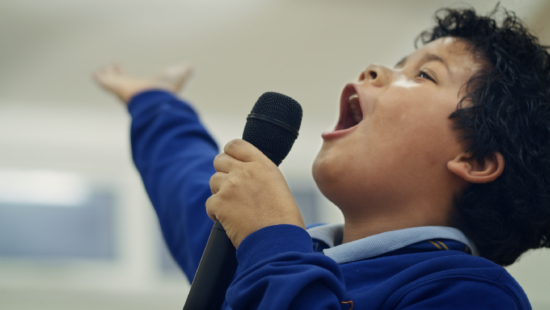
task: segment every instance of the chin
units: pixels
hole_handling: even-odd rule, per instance
[[[326,156],[323,156],[323,150],[321,150],[314,161],[312,167],[312,175],[315,182],[317,186],[323,195],[332,202],[335,203],[334,198],[334,192],[337,192],[334,185],[338,183],[336,176],[331,171],[330,161],[327,160]]]
[[[319,153],[313,162],[312,169],[312,174],[313,178],[319,188],[319,184],[322,179],[320,174],[320,170],[322,170],[321,166],[322,166],[320,158],[320,153]]]

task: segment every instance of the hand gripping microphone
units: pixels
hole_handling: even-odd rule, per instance
[[[302,109],[299,103],[287,96],[272,92],[265,92],[257,101],[248,117],[243,136],[243,140],[248,141],[260,150],[278,166],[287,155],[292,147],[298,135],[302,117]],[[237,267],[236,251],[221,224],[217,220],[213,227],[194,279],[183,310],[219,310],[224,302],[226,291],[232,280]]]

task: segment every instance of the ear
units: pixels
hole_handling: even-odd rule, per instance
[[[503,172],[505,164],[504,158],[500,152],[493,152],[492,154],[488,155],[480,162],[467,153],[462,153],[447,163],[447,168],[453,173],[468,182],[473,183],[486,183],[491,182],[498,178]]]

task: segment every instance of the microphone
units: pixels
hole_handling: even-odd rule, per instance
[[[278,166],[289,152],[298,136],[303,113],[300,104],[290,97],[274,92],[265,92],[257,101],[247,119],[242,138],[259,149]],[[188,310],[204,309],[213,310],[219,310],[225,299],[225,294],[232,280],[237,267],[236,250],[219,221],[216,221],[213,227],[194,279],[187,299],[183,309]]]
[[[266,92],[260,97],[247,118],[247,122],[243,134],[243,140],[251,143],[261,151],[278,166],[287,155],[292,147],[295,140],[298,136],[298,132],[300,128],[302,116],[302,107],[293,99],[284,95],[272,92]]]

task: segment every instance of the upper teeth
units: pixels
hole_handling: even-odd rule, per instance
[[[349,97],[348,101],[351,113],[353,118],[355,122],[359,123],[362,119],[362,115],[360,106],[359,105],[359,98],[357,94],[354,94]]]

